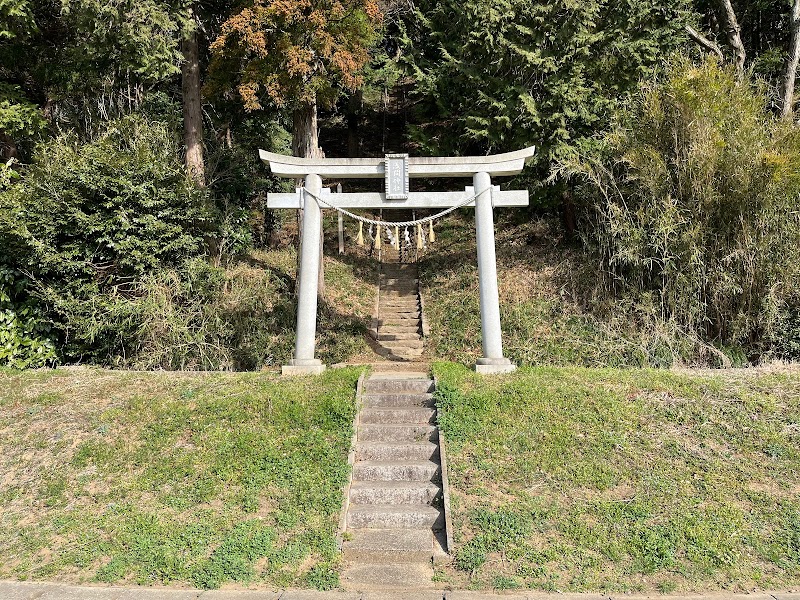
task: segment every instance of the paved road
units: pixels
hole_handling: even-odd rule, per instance
[[[212,591],[150,588],[144,587],[117,587],[71,586],[52,583],[0,582],[0,600],[403,600],[407,599],[414,600],[800,600],[800,592],[785,592],[742,594],[720,593],[687,596],[667,595],[641,596],[620,594],[611,596],[596,594],[548,594],[537,592],[522,592],[496,593],[461,591],[406,590],[401,591],[323,592],[300,590],[243,590],[216,590]]]

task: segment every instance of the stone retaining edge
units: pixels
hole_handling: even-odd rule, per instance
[[[355,454],[356,450],[358,429],[362,404],[363,386],[367,370],[363,370],[360,375],[357,383],[356,392],[356,411],[353,419],[352,428],[353,428],[348,456],[348,464],[350,468],[347,483],[342,491],[344,495],[336,535],[336,546],[339,552],[342,553],[343,543],[343,538],[346,527],[347,513],[349,509],[349,497],[353,479],[353,468],[355,461]]]

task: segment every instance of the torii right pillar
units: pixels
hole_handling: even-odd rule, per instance
[[[483,357],[478,359],[475,366],[476,372],[482,374],[496,374],[514,371],[517,367],[511,361],[503,356],[496,260],[491,179],[487,172],[478,172],[473,175],[474,192],[477,196],[475,202],[475,210],[477,253],[477,264],[478,262]]]

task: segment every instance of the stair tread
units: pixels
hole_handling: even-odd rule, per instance
[[[372,408],[388,407],[405,408],[423,407],[432,408],[435,406],[433,399],[420,395],[415,398],[397,397],[387,395],[383,397],[377,397],[365,398],[365,407]]]
[[[397,422],[393,419],[411,419],[415,418],[419,419],[418,423],[406,421],[402,422],[406,424],[428,424],[432,418],[436,415],[436,409],[432,407],[418,406],[367,406],[362,409],[362,422],[365,424],[393,424]],[[373,419],[388,419],[385,421],[376,421]]]
[[[394,411],[431,411],[435,409],[429,407],[409,406],[406,407],[402,406],[367,406],[362,410],[379,411],[383,411],[387,412]],[[410,396],[417,398],[429,396],[425,394],[407,394]],[[392,396],[395,394],[385,394],[385,396]],[[397,394],[397,396],[407,396],[404,394]],[[431,395],[428,397],[432,397],[432,393]]]
[[[379,549],[391,549],[399,551],[410,550],[429,546],[433,549],[434,535],[430,528],[409,528],[407,529],[353,529],[349,531],[352,538],[344,543],[348,546]]]
[[[440,515],[441,509],[432,506],[428,504],[400,504],[396,505],[388,504],[351,504],[349,509],[352,513],[383,514],[398,514],[421,513],[429,515]]]
[[[374,461],[385,460],[438,460],[439,445],[429,441],[419,442],[406,441],[394,442],[372,441],[358,441],[355,450],[357,460],[370,460]]]
[[[354,465],[361,466],[397,466],[401,467],[405,466],[426,467],[430,466],[439,467],[439,463],[429,460],[393,460],[387,461],[381,460],[379,461],[368,460],[364,461],[357,461]]]
[[[415,448],[418,447],[431,448],[438,447],[438,444],[429,441],[413,442],[390,442],[368,441],[358,441],[356,446],[369,446],[373,447],[378,446],[383,446],[395,448],[402,447],[411,447]]]
[[[391,397],[409,397],[416,400],[420,398],[426,398],[428,399],[433,398],[434,394],[430,392],[404,391],[390,391],[386,392],[382,391],[371,391],[363,394],[363,397],[369,399],[374,397],[378,398]]]
[[[442,485],[429,481],[401,480],[371,481],[354,480],[351,484],[351,488],[387,488],[400,489],[413,488],[415,489],[420,488],[440,490]]]

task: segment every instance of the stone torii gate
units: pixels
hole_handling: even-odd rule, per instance
[[[304,186],[293,193],[269,193],[266,206],[271,209],[304,209],[302,232],[296,335],[294,358],[282,368],[282,374],[317,374],[325,371],[325,365],[315,358],[318,282],[320,263],[321,207],[347,209],[445,209],[457,206],[473,206],[475,210],[483,357],[477,360],[476,372],[488,374],[512,371],[517,367],[503,356],[497,279],[493,207],[521,207],[529,204],[527,190],[502,191],[491,183],[491,176],[507,176],[519,174],[534,153],[534,146],[514,152],[480,157],[410,157],[406,154],[388,154],[384,158],[324,159],[300,158],[260,151],[260,157],[275,176],[305,180]],[[386,186],[384,193],[350,193],[330,194],[330,189],[322,189],[322,178],[385,178]],[[410,192],[409,177],[415,178],[454,177],[472,177],[473,186],[462,192]]]

